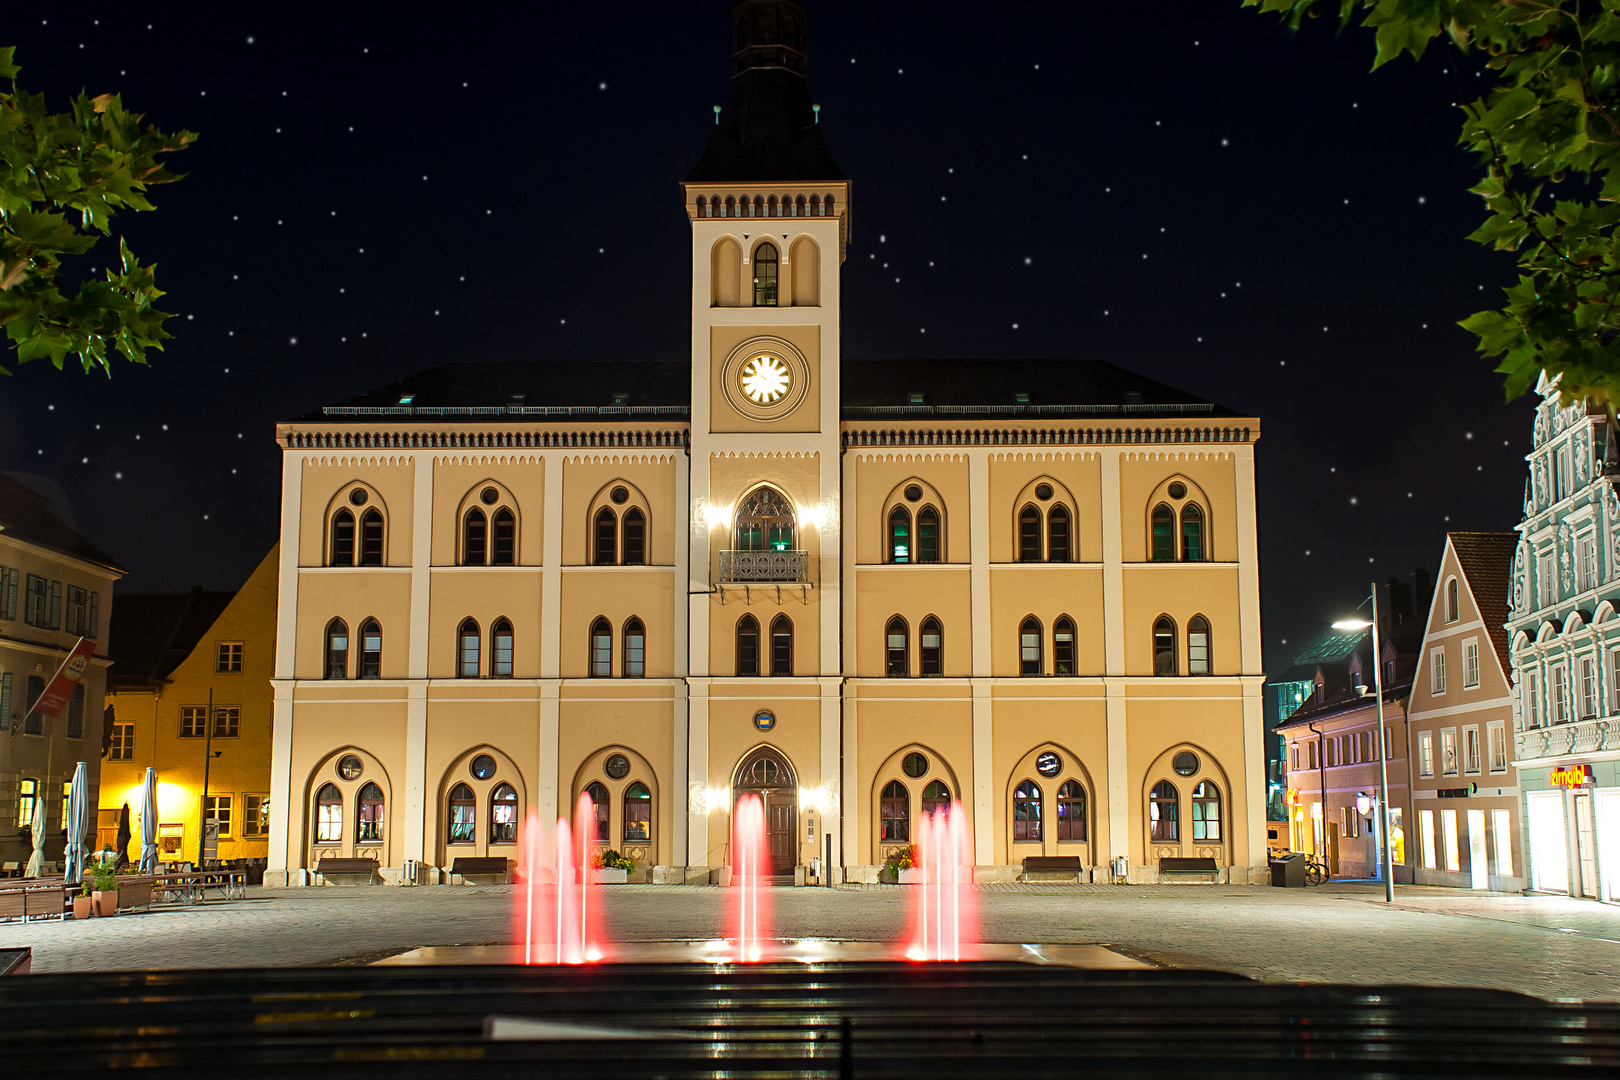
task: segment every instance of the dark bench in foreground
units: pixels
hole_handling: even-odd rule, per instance
[[[317,865],[316,874],[323,879],[332,880],[333,884],[373,884],[377,882],[379,863],[376,858],[350,858],[323,856]],[[363,883],[350,880],[354,878],[364,878]]]
[[[1081,882],[1084,869],[1080,856],[1029,856],[1024,858],[1022,879],[1026,882],[1048,881],[1055,882]]]
[[[1210,857],[1165,857],[1160,859],[1158,867],[1161,881],[1165,880],[1167,876],[1207,878],[1208,882],[1213,883],[1218,882],[1219,868],[1215,859]]]
[[[456,857],[450,869],[450,883],[455,884],[458,876],[464,884],[469,878],[498,878],[499,882],[478,882],[480,883],[511,884],[513,860],[505,857]]]

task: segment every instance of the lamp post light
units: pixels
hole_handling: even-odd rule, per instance
[[[1372,629],[1374,680],[1374,691],[1377,701],[1377,710],[1379,758],[1379,814],[1381,821],[1382,860],[1386,902],[1392,903],[1394,899],[1393,878],[1392,816],[1390,807],[1387,765],[1389,754],[1384,716],[1382,678],[1382,659],[1380,643],[1377,596],[1377,583],[1371,585],[1371,620],[1350,619],[1333,622],[1332,628],[1342,630]]]

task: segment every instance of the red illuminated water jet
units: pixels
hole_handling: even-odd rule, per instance
[[[737,961],[754,962],[762,958],[763,928],[768,920],[768,904],[765,889],[770,867],[763,806],[757,795],[743,795],[734,807],[731,845],[732,937],[737,949]]]
[[[957,961],[971,958],[977,930],[976,897],[973,887],[973,857],[967,819],[959,800],[951,803],[949,808],[920,818],[915,845],[915,860],[919,878],[912,895],[911,944],[905,955],[915,961]]]
[[[588,794],[581,794],[571,830],[568,819],[558,818],[554,830],[544,828],[537,810],[530,809],[521,834],[520,886],[514,895],[515,938],[520,948],[519,962],[526,964],[570,964],[597,963],[603,958],[600,909],[590,863],[590,827],[595,821],[594,805]]]

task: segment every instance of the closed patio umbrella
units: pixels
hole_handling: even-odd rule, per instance
[[[146,875],[158,873],[159,851],[157,842],[158,822],[157,793],[157,782],[154,768],[148,767],[146,771],[142,795],[141,819],[142,823],[142,840],[140,873]]]
[[[85,857],[85,839],[88,828],[88,804],[85,789],[88,783],[87,763],[81,761],[76,766],[69,798],[67,818],[67,838],[65,853],[64,877],[67,884],[79,884],[82,879]]]
[[[28,878],[38,878],[43,871],[45,832],[45,815],[43,809],[44,798],[36,792],[34,799],[34,812],[31,835],[33,850],[26,867],[24,876]]]
[[[119,817],[116,846],[116,864],[120,869],[128,864],[128,848],[132,837],[131,822],[131,813],[129,804],[127,800],[122,806]]]

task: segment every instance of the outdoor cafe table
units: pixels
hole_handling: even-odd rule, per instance
[[[237,870],[205,870],[199,871],[159,874],[152,877],[155,894],[160,894],[166,899],[178,899],[181,903],[189,905],[207,900],[210,889],[217,893],[219,899],[245,899],[246,872]]]

